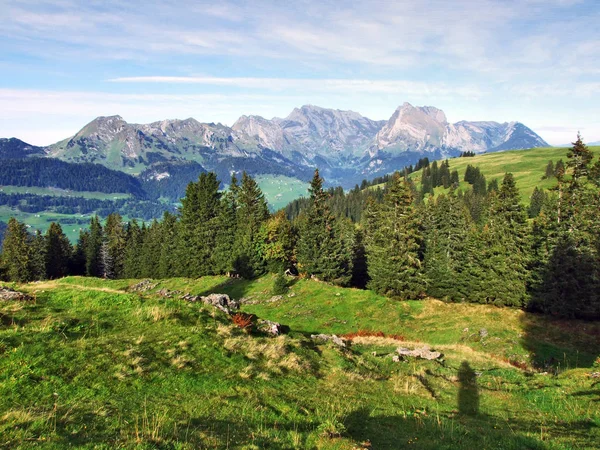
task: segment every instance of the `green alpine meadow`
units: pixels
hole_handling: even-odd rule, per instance
[[[211,0],[146,1],[0,0],[0,450],[197,450],[598,450],[600,445],[600,44],[597,36],[600,8],[598,0],[360,0],[337,1]]]

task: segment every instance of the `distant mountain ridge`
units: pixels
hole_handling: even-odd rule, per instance
[[[231,174],[245,170],[252,174],[284,175],[307,180],[314,168],[319,166],[329,183],[350,187],[363,179],[388,173],[414,163],[421,157],[438,158],[455,156],[466,150],[478,153],[548,146],[544,140],[520,122],[465,122],[449,123],[443,111],[432,106],[417,107],[405,102],[392,115],[388,121],[374,121],[354,111],[344,111],[307,105],[295,109],[285,118],[266,119],[259,116],[242,116],[230,127],[220,124],[199,122],[192,118],[181,120],[165,120],[148,124],[129,124],[120,116],[98,117],[73,136],[45,148],[21,145],[27,155],[55,157],[69,162],[91,162],[137,175],[162,163],[160,175],[169,176],[169,164],[180,166],[182,162],[194,162],[204,170],[215,171],[223,181],[227,182]],[[0,159],[3,152],[15,153],[19,143],[2,144],[3,139],[0,143]]]

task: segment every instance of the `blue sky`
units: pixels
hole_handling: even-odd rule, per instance
[[[242,114],[257,114],[268,118],[286,116],[294,107],[309,104],[356,111],[373,119],[388,119],[397,106],[407,101],[415,105],[434,105],[444,110],[450,121],[469,120],[522,121],[553,145],[572,141],[579,129],[587,142],[600,140],[600,33],[600,3],[596,1],[559,0],[369,1],[192,1],[0,0],[0,137],[16,137],[41,146],[72,135],[96,116],[119,114],[129,122],[143,123],[169,118],[195,118],[201,121],[231,124]]]

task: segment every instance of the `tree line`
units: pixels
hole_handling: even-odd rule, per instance
[[[318,169],[313,176],[306,204],[291,221],[282,210],[272,215],[256,182],[244,172],[240,182],[233,176],[227,191],[221,192],[216,174],[206,172],[188,186],[178,214],[166,213],[161,221],[124,223],[118,214],[111,214],[103,225],[97,217],[91,220],[90,229],[82,231],[76,244],[72,247],[57,224],[52,224],[45,235],[28,233],[24,226],[12,218],[8,223],[0,263],[4,278],[19,282],[75,274],[113,278],[140,278],[197,277],[224,273],[251,279],[265,273],[289,271],[339,285],[366,288],[395,299],[417,299],[429,296],[452,302],[471,302],[518,307],[563,317],[600,319],[600,217],[600,162],[592,163],[593,155],[579,137],[568,154],[566,170],[556,175],[557,187],[549,191],[537,190],[535,211],[522,205],[513,174],[507,173],[501,182],[476,190],[475,185],[481,175],[475,167],[468,174],[473,187],[465,192],[457,190],[455,181],[448,187],[450,192],[424,198],[406,174],[397,173],[389,177],[384,189],[325,190]],[[350,197],[362,208],[359,220],[338,209]]]

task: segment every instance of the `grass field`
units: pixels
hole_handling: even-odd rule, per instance
[[[79,236],[79,233],[82,228],[88,228],[90,220],[93,215],[88,214],[80,215],[70,215],[44,211],[37,213],[29,213],[25,212],[5,206],[0,206],[0,221],[7,222],[12,217],[28,225],[29,231],[40,230],[44,233],[53,221],[60,224],[64,232],[73,244],[76,242]],[[82,222],[80,223],[72,223],[74,220]],[[124,220],[129,220],[129,217],[124,217]]]
[[[389,300],[367,291],[339,288],[308,280],[290,280],[290,291],[280,299],[271,299],[272,275],[254,281],[234,280],[223,277],[165,280],[141,295],[127,290],[136,280],[108,281],[73,277],[18,287],[37,296],[34,302],[0,302],[0,446],[14,448],[63,448],[68,446],[84,448],[379,449],[415,448],[434,449],[545,449],[596,448],[600,437],[600,381],[590,377],[600,346],[600,324],[562,321],[484,305],[446,304],[433,300],[402,302]],[[227,292],[235,298],[246,297],[251,301],[243,310],[290,326],[290,335],[275,338],[248,334],[233,325],[228,316],[207,306],[159,296],[160,288],[194,293]],[[348,350],[310,340],[310,333],[350,333],[363,329],[395,336],[405,342],[383,337],[357,337]],[[398,345],[413,347],[427,343],[446,354],[443,362],[419,360],[396,363],[389,356]]]
[[[0,186],[0,193],[11,194],[29,194],[45,196],[72,197],[77,197],[89,199],[108,200],[126,199],[131,198],[131,194],[119,193],[111,193],[111,194],[99,192],[77,191],[73,191],[56,188],[28,187],[19,186]]]
[[[309,184],[294,178],[284,176],[266,175],[259,175],[254,178],[264,194],[267,201],[272,210],[276,211],[284,207],[292,201],[300,197],[308,195],[308,188]]]

